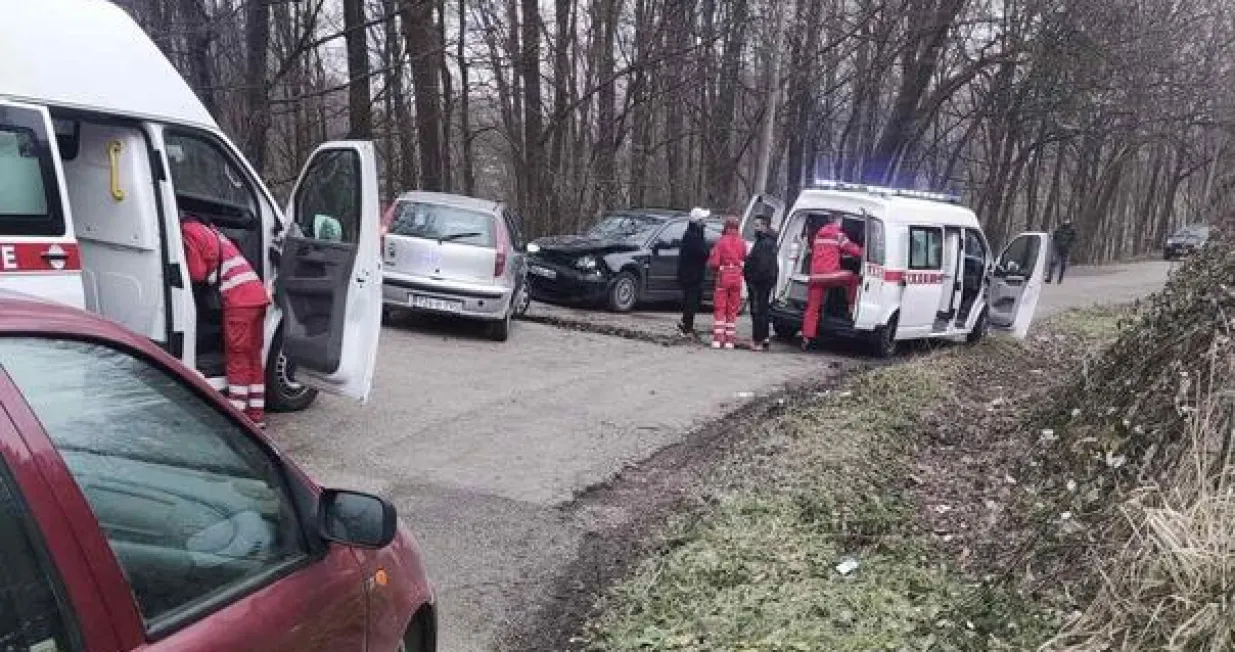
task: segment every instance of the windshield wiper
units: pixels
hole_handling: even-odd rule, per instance
[[[439,242],[452,241],[464,238],[475,237],[483,235],[481,232],[460,232],[441,236],[437,238]]]

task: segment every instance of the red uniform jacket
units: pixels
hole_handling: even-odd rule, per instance
[[[820,228],[813,241],[810,271],[812,276],[835,272],[841,270],[840,261],[842,252],[857,257],[862,255],[862,248],[848,238],[844,233],[839,223],[832,223]]]
[[[262,307],[269,304],[269,297],[260,278],[237,248],[228,238],[212,228],[199,222],[185,221],[181,227],[187,264],[191,280],[196,283],[206,282],[219,288],[224,308]]]
[[[715,270],[725,270],[736,269],[740,271],[746,256],[746,243],[737,232],[730,232],[723,235],[713,247],[708,260],[708,266]]]

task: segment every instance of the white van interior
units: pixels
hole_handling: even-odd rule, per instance
[[[159,164],[154,161],[148,135],[140,123],[68,112],[52,112],[81,254],[86,307],[169,348],[173,331],[170,291],[184,282],[183,274],[170,274],[168,246],[180,238],[168,238],[168,229],[178,228],[180,215],[192,214],[211,224],[235,242],[260,276],[264,273],[260,255],[263,250],[257,199],[223,149],[202,135],[169,130],[164,133],[170,178],[175,189],[176,215],[165,216],[158,193]],[[199,308],[196,326],[196,366],[208,379],[224,376],[221,313]]]
[[[64,119],[56,121],[56,131],[75,228],[82,259],[82,280],[87,309],[119,323],[157,342],[166,344],[171,330],[168,316],[163,259],[165,238],[160,227],[154,172],[148,154],[149,148],[142,129],[132,125]]]
[[[801,310],[805,310],[808,292],[812,251],[811,245],[817,232],[827,221],[829,214],[837,211],[806,210],[795,213],[787,220],[782,236],[782,244],[779,248],[779,267],[790,272],[781,276],[782,280],[777,296],[784,298],[789,305]],[[852,325],[853,321],[850,317],[844,288],[832,288],[825,299],[822,319]],[[842,218],[842,228],[849,239],[866,249],[867,218],[862,215],[841,212]],[[843,268],[862,276],[864,259],[842,255],[841,264]]]

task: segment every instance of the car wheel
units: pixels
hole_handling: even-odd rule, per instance
[[[798,334],[799,328],[787,322],[778,320],[774,320],[772,323],[773,330],[777,338],[783,341],[792,341],[794,337]]]
[[[286,358],[282,348],[282,336],[280,332],[275,338],[268,358],[266,370],[266,393],[267,409],[273,412],[297,412],[308,408],[315,400],[318,394],[317,390],[295,381],[296,364]]]
[[[898,321],[898,315],[894,315],[889,321],[887,325],[876,329],[872,343],[874,353],[877,357],[886,359],[896,355],[898,347],[898,343],[895,338]]]
[[[506,342],[509,338],[513,318],[514,306],[512,306],[511,310],[507,312],[506,316],[501,320],[490,323],[487,328],[487,334],[490,339],[499,342]]]
[[[986,337],[989,325],[987,317],[987,309],[983,308],[973,328],[966,338],[966,342],[971,345],[976,345],[983,341]]]
[[[638,301],[638,279],[632,272],[624,271],[619,274],[609,287],[608,304],[611,311],[622,313],[633,310]]]
[[[403,637],[398,648],[398,652],[433,652],[436,648],[436,643],[431,623],[431,616],[426,617],[422,611],[414,617]]]
[[[526,283],[524,283],[515,299],[514,317],[521,318],[526,315],[530,307],[531,299],[530,291]]]

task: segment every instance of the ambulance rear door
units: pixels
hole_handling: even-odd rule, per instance
[[[297,380],[320,390],[366,401],[370,392],[381,324],[382,284],[379,238],[380,204],[375,148],[371,142],[343,141],[322,144],[311,156],[293,190],[286,214],[290,224],[282,243],[275,295],[283,314],[283,352],[297,367]]]
[[[80,252],[75,238],[58,145],[52,121],[46,108],[0,99],[0,289],[23,293],[81,308],[85,306]]]
[[[1019,340],[1024,338],[1032,321],[1041,293],[1045,278],[1049,248],[1049,235],[1040,231],[1019,234],[1003,250],[993,271],[988,289],[988,323],[991,329],[1010,333]]]

